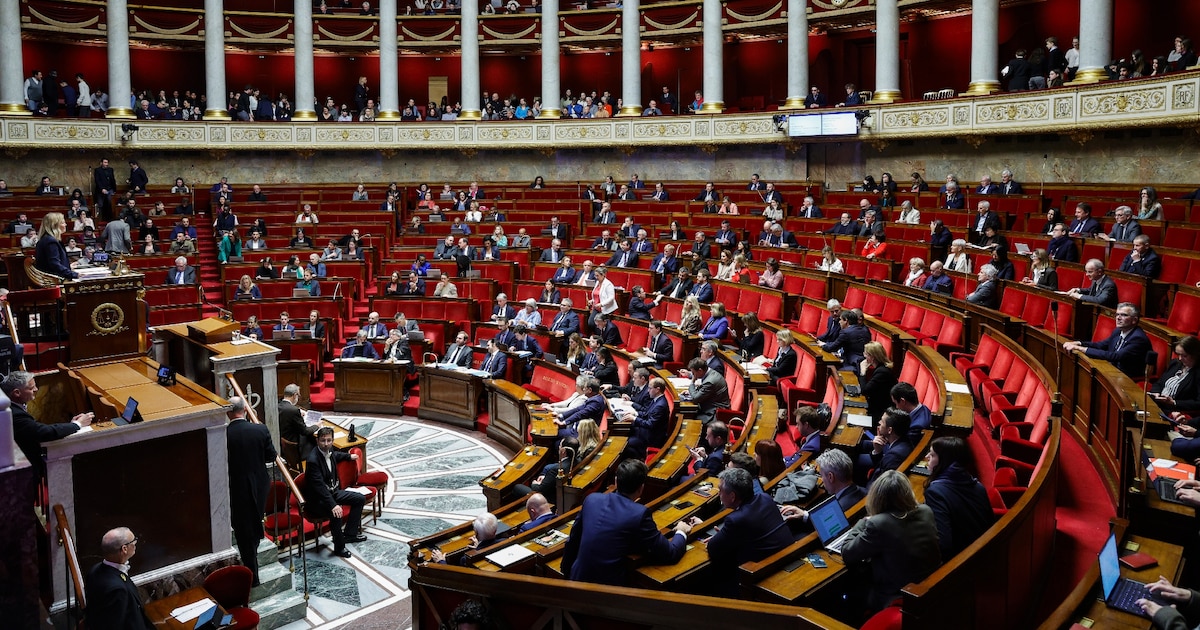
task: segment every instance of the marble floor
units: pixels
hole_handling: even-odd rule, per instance
[[[404,416],[395,418],[357,415],[326,415],[327,419],[345,427],[353,422],[358,433],[370,439],[367,448],[368,470],[387,470],[389,481],[385,505],[376,524],[369,516],[363,520],[368,541],[348,546],[353,555],[347,560],[331,555],[332,541],[327,535],[307,551],[307,568],[310,599],[306,618],[282,627],[286,630],[339,627],[405,629],[411,627],[407,561],[409,541],[469,520],[486,510],[486,501],[477,482],[509,460],[512,454],[480,434]],[[304,589],[299,559],[282,555],[280,561],[286,566],[295,562],[294,584],[297,591]]]

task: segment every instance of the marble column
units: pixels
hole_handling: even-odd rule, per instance
[[[313,63],[313,25],[311,0],[294,0],[294,62],[295,86],[293,120],[313,121],[317,119],[315,108],[315,93]]]
[[[31,115],[24,102],[24,77],[19,0],[0,0],[0,113],[7,115]]]
[[[807,0],[787,0],[787,96],[783,109],[803,109],[808,89],[809,78],[808,71],[808,33]]]
[[[562,117],[561,102],[559,31],[559,0],[543,0],[540,17],[541,23],[541,48],[542,52],[541,63],[542,74],[541,79],[541,89],[542,109],[538,117],[542,119],[557,119]]]
[[[380,83],[379,101],[377,105],[376,119],[399,119],[398,66],[397,21],[397,0],[380,0]]]
[[[205,75],[207,106],[203,116],[207,120],[221,120],[230,118],[227,108],[227,95],[225,65],[223,12],[223,0],[204,0],[205,42]]]
[[[461,11],[461,99],[462,109],[458,114],[457,120],[481,120],[481,106],[479,52],[478,36],[479,32],[479,3],[473,0],[462,2]]]
[[[127,0],[107,0],[106,16],[110,106],[106,114],[107,119],[131,119],[135,116],[131,104],[131,90],[128,15]]]
[[[971,64],[971,79],[965,95],[985,95],[1000,91],[1001,87],[998,78],[999,63],[998,40],[999,0],[973,0],[972,5]]]
[[[643,109],[640,103],[642,89],[641,82],[640,0],[624,0],[622,18],[622,94],[623,106],[617,114],[619,116],[640,116]]]
[[[718,113],[724,110],[723,93],[723,55],[722,6],[720,0],[704,0],[702,21],[703,33],[703,92],[704,102],[700,111],[708,113]],[[686,108],[688,90],[684,90],[678,95],[680,112]]]
[[[876,22],[876,85],[872,103],[890,103],[901,98],[899,87],[899,19],[898,0],[876,0],[877,17]]]
[[[1113,0],[1080,0],[1080,55],[1079,68],[1073,83],[1094,83],[1109,80],[1107,66],[1112,58],[1113,14]]]

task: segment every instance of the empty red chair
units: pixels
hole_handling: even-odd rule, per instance
[[[240,629],[253,630],[259,625],[260,615],[248,607],[250,594],[253,583],[253,572],[245,566],[235,565],[218,569],[205,578],[204,587],[218,604],[234,617],[234,626]]]

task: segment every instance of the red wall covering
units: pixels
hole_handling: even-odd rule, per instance
[[[963,91],[970,79],[970,15],[911,22],[901,25],[901,89],[908,98],[918,98],[926,91],[950,87]],[[1126,58],[1134,48],[1141,48],[1148,59],[1169,52],[1173,38],[1180,34],[1200,39],[1200,3],[1189,0],[1114,0],[1115,23],[1114,56]],[[855,82],[862,90],[874,87],[874,35],[868,30],[817,34],[809,37],[810,81],[821,88],[834,103],[842,99],[844,82]],[[726,105],[737,106],[741,97],[761,97],[767,106],[786,99],[786,57],[782,38],[726,44],[724,85]],[[1056,35],[1064,49],[1078,30],[1079,0],[1049,0],[1001,10],[999,29],[1001,66],[1019,49],[1040,46],[1045,36]],[[137,47],[130,52],[134,90],[189,89],[203,92],[203,51]],[[702,46],[658,49],[642,53],[642,105],[659,94],[665,84],[686,104],[702,85]],[[56,70],[73,83],[73,73],[83,71],[91,86],[107,86],[107,64],[103,44],[30,40],[24,42],[25,69]],[[232,52],[226,56],[226,87],[234,91],[251,82],[273,96],[282,91],[292,94],[294,67],[291,55]],[[319,53],[313,64],[317,97],[333,96],[338,103],[349,102],[357,76],[365,74],[378,94],[378,56]],[[482,54],[483,90],[532,98],[540,92],[541,64],[539,55]],[[562,89],[621,93],[621,52],[566,53],[561,57]],[[457,100],[462,86],[458,57],[404,56],[400,58],[400,105],[412,98],[422,105],[428,100],[427,81],[430,76],[448,76],[452,100]],[[162,0],[163,5],[191,6],[193,0]],[[256,0],[268,11],[282,0]]]

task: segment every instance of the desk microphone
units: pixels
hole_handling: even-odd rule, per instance
[[[1054,341],[1056,364],[1056,376],[1055,391],[1052,396],[1052,414],[1061,418],[1062,414],[1061,387],[1061,376],[1062,360],[1061,349],[1059,345],[1059,332],[1058,319],[1059,303],[1053,300],[1050,305],[1054,330]]]
[[[1142,429],[1144,434],[1146,421],[1148,417],[1148,391],[1150,387],[1150,377],[1155,371],[1158,359],[1158,353],[1152,350],[1147,352],[1145,362],[1144,380],[1142,385],[1143,393],[1143,416]]]
[[[349,442],[355,442],[359,439],[356,434],[356,429],[354,424],[351,424],[348,431],[348,438],[347,438]]]

